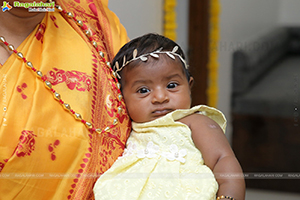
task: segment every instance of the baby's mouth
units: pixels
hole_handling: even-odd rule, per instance
[[[158,116],[166,115],[167,114],[171,112],[173,110],[169,109],[161,109],[153,111],[153,115],[154,114]]]

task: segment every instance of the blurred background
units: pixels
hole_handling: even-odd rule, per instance
[[[193,91],[193,104],[205,104],[216,107],[224,113],[228,121],[226,135],[232,146],[246,174],[247,191],[246,200],[285,199],[289,200],[300,199],[300,155],[300,126],[298,109],[300,104],[300,58],[300,0],[162,0],[109,0],[109,8],[117,15],[127,31],[130,39],[150,32],[154,32],[165,35],[176,41],[185,51],[193,75],[196,81]]]

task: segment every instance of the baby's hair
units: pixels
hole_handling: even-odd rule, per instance
[[[153,52],[161,48],[162,48],[163,51],[172,51],[175,46],[179,47],[177,48],[179,49],[175,52],[179,55],[184,59],[185,59],[185,57],[184,53],[179,45],[170,39],[158,34],[153,33],[149,33],[149,34],[144,35],[134,39],[129,42],[122,47],[116,55],[112,62],[112,66],[115,66],[116,62],[121,63],[125,62],[124,61],[124,55],[127,61],[133,59],[133,53],[136,49],[137,51],[137,58],[141,55]],[[189,70],[186,68],[184,63],[182,63],[182,65],[183,69],[188,81],[190,80],[191,76]],[[142,61],[135,61],[132,63],[137,63]],[[123,71],[120,71],[119,75],[121,75]],[[120,79],[119,82],[121,83]]]

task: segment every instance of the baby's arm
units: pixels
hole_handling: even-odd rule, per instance
[[[245,184],[241,167],[234,154],[229,144],[225,135],[219,125],[214,121],[208,117],[203,115],[197,114],[193,114],[179,120],[180,122],[184,123],[189,126],[192,132],[192,138],[195,145],[201,152],[205,163],[213,172],[216,178],[219,185],[219,189],[217,195],[219,197],[223,195],[232,197],[236,200],[245,200]]]

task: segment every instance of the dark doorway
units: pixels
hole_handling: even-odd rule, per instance
[[[189,0],[189,34],[188,43],[189,47],[188,54],[189,62],[191,73],[194,78],[194,84],[192,92],[193,105],[207,104],[208,72],[207,66],[209,57],[209,0]]]

